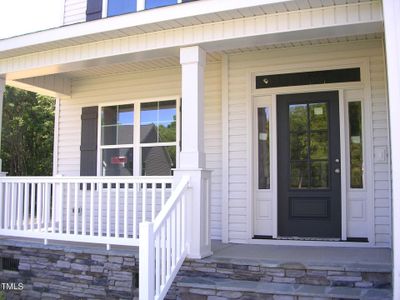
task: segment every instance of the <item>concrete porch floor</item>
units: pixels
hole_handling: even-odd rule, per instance
[[[245,264],[257,261],[258,264],[271,267],[277,267],[288,264],[299,264],[308,267],[316,267],[320,266],[329,267],[336,269],[366,270],[380,272],[390,272],[392,268],[392,250],[387,248],[345,247],[309,246],[265,245],[243,244],[225,244],[219,241],[212,240],[212,246],[213,256],[206,258],[209,260],[228,261],[241,264]]]

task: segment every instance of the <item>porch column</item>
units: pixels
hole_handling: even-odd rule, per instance
[[[0,154],[1,152],[1,144],[2,128],[2,124],[3,106],[3,101],[5,90],[5,80],[4,78],[0,78]],[[6,174],[2,172],[2,164],[1,155],[0,157],[0,176],[4,176]]]
[[[399,56],[400,50],[400,0],[384,0],[383,4],[385,35],[388,87],[389,101],[389,109],[390,125],[392,176],[392,212],[393,234],[393,299],[400,299],[400,138],[399,134],[400,126],[400,60]]]
[[[201,258],[211,255],[211,244],[209,230],[209,173],[205,170],[204,139],[204,71],[206,54],[204,50],[198,46],[194,46],[180,49],[180,61],[182,68],[182,115],[182,133],[181,138],[182,146],[180,154],[179,168],[174,172],[174,180],[177,185],[181,177],[185,175],[190,175],[190,188],[188,192],[188,197],[186,230],[188,242],[188,256],[191,258]]]

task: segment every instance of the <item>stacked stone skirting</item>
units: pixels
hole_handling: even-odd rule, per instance
[[[40,246],[20,246],[0,245],[0,257],[19,259],[18,271],[0,270],[0,283],[23,283],[23,290],[2,291],[8,299],[130,299],[137,298],[138,292],[136,286],[138,267],[134,252],[128,251],[108,251],[104,249],[88,248],[70,248],[66,246]]]
[[[253,260],[243,261],[220,258],[209,258],[201,260],[186,260],[169,292],[167,299],[207,299],[211,300],[232,299],[269,299],[273,296],[284,299],[327,299],[347,298],[347,294],[352,299],[367,298],[377,293],[378,298],[390,299],[391,291],[391,270],[385,266],[367,264],[359,265],[335,265],[328,262],[324,265],[289,263],[280,264]]]

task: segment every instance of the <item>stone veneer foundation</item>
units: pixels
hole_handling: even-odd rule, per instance
[[[23,289],[3,291],[8,299],[118,299],[136,299],[138,295],[137,280],[138,266],[136,257],[138,253],[129,248],[122,250],[107,250],[103,248],[70,246],[66,245],[41,245],[37,243],[29,243],[17,242],[12,245],[0,244],[0,257],[19,259],[18,271],[0,270],[0,283],[23,283]]]

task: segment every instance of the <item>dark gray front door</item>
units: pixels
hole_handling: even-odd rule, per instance
[[[325,92],[279,95],[277,97],[278,143],[278,235],[285,237],[341,238],[341,202],[340,157],[340,135],[338,91],[331,92]]]

